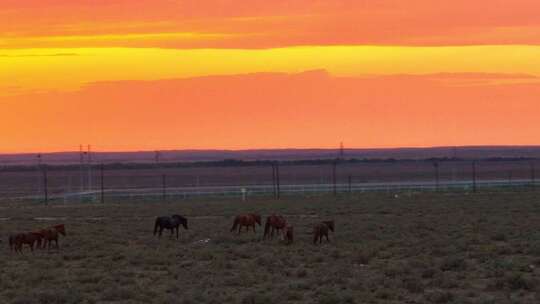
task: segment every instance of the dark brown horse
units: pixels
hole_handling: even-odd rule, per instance
[[[241,228],[245,226],[246,227],[246,231],[249,231],[249,227],[252,227],[254,232],[256,233],[255,226],[256,222],[260,227],[261,225],[261,219],[260,215],[257,214],[253,214],[249,213],[251,214],[238,215],[235,219],[232,227],[230,231],[232,232],[238,229],[238,235],[241,231]]]
[[[61,235],[66,236],[66,231],[65,226],[64,224],[60,224],[44,229],[34,233],[39,234],[40,234],[44,240],[42,249],[43,248],[48,247],[49,250],[50,248],[53,240],[55,242],[55,246],[58,250],[59,248],[58,239],[60,234]]]
[[[326,237],[327,242],[330,242],[328,235],[328,231],[330,230],[330,231],[334,232],[334,221],[323,221],[323,222],[315,224],[314,228],[313,229],[313,237],[314,235],[313,243],[317,245],[317,242],[322,243],[323,236]]]
[[[274,232],[276,232],[279,234],[281,230],[286,228],[287,226],[287,222],[283,216],[279,215],[270,215],[272,216],[268,216],[266,221],[263,239],[269,238],[273,240]]]
[[[186,218],[182,216],[178,215],[173,215],[169,217],[167,216],[157,217],[155,221],[154,231],[154,235],[158,234],[160,238],[163,230],[166,229],[170,230],[171,236],[176,229],[176,240],[179,236],[179,226],[182,225],[188,231],[188,222]]]

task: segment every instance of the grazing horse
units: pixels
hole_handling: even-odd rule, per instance
[[[293,233],[293,226],[292,226],[289,225],[284,228],[284,232],[285,240],[286,244],[290,244],[293,243],[294,238]]]
[[[241,227],[245,226],[247,231],[249,231],[249,227],[252,227],[254,232],[256,233],[255,226],[256,222],[260,227],[261,225],[261,219],[260,215],[256,214],[246,214],[242,215],[238,215],[235,219],[232,227],[230,231],[232,232],[236,230],[238,226],[238,235],[241,231]]]
[[[268,216],[266,221],[263,239],[269,238],[273,240],[274,232],[280,233],[280,230],[285,229],[287,226],[287,222],[283,216],[279,215],[270,215],[272,216]]]
[[[169,229],[172,235],[176,228],[176,237],[178,240],[179,234],[179,229],[180,223],[187,231],[188,227],[187,219],[185,217],[178,215],[172,215],[171,217],[165,216],[161,217],[157,217],[155,221],[154,232],[155,236],[159,228],[159,237],[161,237],[163,229]]]
[[[322,240],[323,236],[325,236],[327,241],[330,242],[329,239],[328,234],[328,230],[334,232],[334,221],[324,221],[320,223],[317,223],[314,227],[313,232],[314,238],[312,243],[317,244],[317,241],[322,244]]]
[[[59,235],[67,236],[66,235],[65,224],[60,224],[44,229],[43,229],[37,232],[36,233],[40,234],[44,240],[42,249],[43,248],[48,247],[48,249],[50,249],[52,241],[54,241],[57,249],[59,249],[58,239]]]

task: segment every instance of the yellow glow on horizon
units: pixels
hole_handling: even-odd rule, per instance
[[[57,48],[11,49],[0,50],[0,88],[18,88],[18,91],[45,90],[74,90],[85,84],[99,81],[150,80],[264,72],[278,72],[293,73],[317,69],[323,69],[336,76],[448,73],[496,73],[525,74],[540,76],[540,46],[516,45],[497,46],[416,47],[393,46],[311,46],[263,49],[169,49],[147,48]]]

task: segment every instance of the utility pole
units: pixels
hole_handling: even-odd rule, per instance
[[[92,162],[91,155],[91,147],[89,143],[87,147],[88,149],[87,153],[88,167],[88,190],[91,191],[92,191],[92,165],[91,160]]]
[[[84,156],[83,147],[81,143],[80,145],[79,155],[80,157],[80,164],[79,168],[80,178],[80,192],[82,193],[84,189],[84,175],[83,170]]]
[[[41,183],[41,178],[39,175],[39,171],[42,170],[42,154],[40,153],[36,155],[37,159],[37,172],[38,170],[37,179],[37,193],[41,193],[42,189],[41,190],[42,181]]]
[[[477,191],[477,161],[475,160],[473,160],[472,165],[472,170],[473,188],[473,192],[476,193]]]

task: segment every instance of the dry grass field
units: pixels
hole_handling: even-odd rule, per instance
[[[286,197],[279,201],[259,197],[245,202],[234,200],[181,200],[164,203],[146,202],[109,202],[105,205],[93,204],[55,204],[47,207],[34,205],[0,205],[0,270],[0,303],[329,303],[538,303],[540,299],[540,194],[529,191],[508,192],[450,193],[369,193],[346,196]],[[295,228],[295,243],[289,247],[278,240],[262,241],[262,226],[257,232],[238,235],[229,232],[234,214],[256,211],[264,216],[274,213],[282,213]],[[65,222],[68,236],[60,240],[60,250],[30,252],[26,249],[24,256],[10,253],[7,243],[7,235],[12,232],[31,230]],[[154,217],[175,213],[185,215],[189,220],[189,231],[181,230],[180,240],[170,238],[167,232],[160,240],[152,235]],[[324,219],[335,219],[336,231],[331,236],[331,242],[313,246],[309,233],[311,224]]]

